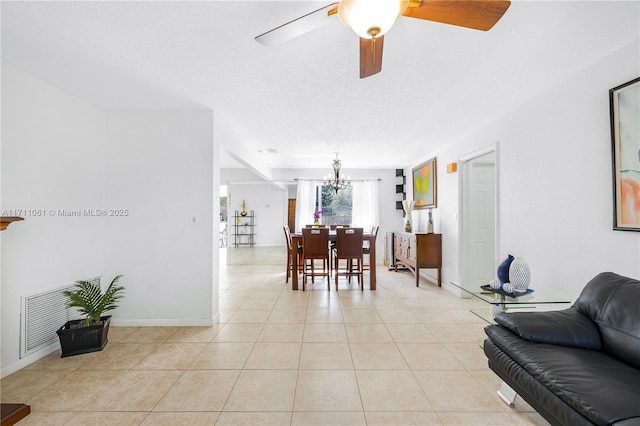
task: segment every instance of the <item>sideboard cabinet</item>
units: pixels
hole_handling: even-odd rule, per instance
[[[437,269],[438,286],[441,286],[442,250],[442,234],[394,232],[394,256],[396,271],[398,265],[402,265],[408,268],[415,276],[416,282],[416,286],[418,286],[420,277],[419,272],[420,268],[428,268]]]

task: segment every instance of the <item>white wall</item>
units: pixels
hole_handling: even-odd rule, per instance
[[[213,245],[214,180],[213,121],[212,111],[102,111],[38,78],[3,62],[2,67],[2,209],[9,213],[14,209],[33,209],[33,213],[16,214],[26,218],[0,234],[2,251],[1,316],[1,363],[3,376],[27,365],[49,352],[52,347],[19,360],[20,297],[72,284],[76,280],[101,275],[109,282],[116,273],[126,275],[121,282],[126,288],[126,295],[113,315],[115,324],[205,325],[213,323],[218,314],[217,299],[217,244]],[[129,214],[123,217],[63,216],[60,212],[84,209],[127,209]],[[198,216],[198,225],[191,225],[191,216]]]
[[[30,295],[72,284],[77,280],[101,275],[103,271],[103,218],[87,216],[62,216],[61,210],[94,209],[103,208],[104,143],[102,137],[102,117],[99,110],[43,81],[8,64],[2,63],[2,192],[1,207],[4,214],[23,216],[26,220],[13,224],[0,234],[2,251],[1,296],[1,362],[3,375],[30,363],[42,355],[37,354],[19,361],[19,326],[21,297]],[[12,209],[31,209],[31,212],[11,212]]]
[[[126,295],[114,319],[114,325],[210,325],[214,314],[212,310],[213,208],[213,114],[209,111],[105,111],[106,156],[105,203],[108,208],[130,210],[127,217],[108,217],[105,229],[105,270],[107,278],[120,273],[125,275]],[[197,225],[191,223],[193,217],[197,217]]]
[[[532,287],[575,299],[589,279],[601,271],[611,271],[636,278],[640,277],[640,233],[612,231],[612,180],[608,90],[640,75],[640,48],[637,40],[606,57],[602,58],[564,81],[482,128],[455,141],[437,153],[438,163],[438,202],[436,230],[443,232],[443,283],[458,280],[458,223],[454,218],[458,211],[458,174],[446,174],[446,165],[480,148],[498,142],[498,251],[501,259],[510,254],[522,256],[529,262],[532,272]],[[421,224],[426,222],[426,211],[416,213]]]

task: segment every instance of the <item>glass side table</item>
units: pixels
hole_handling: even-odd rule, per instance
[[[493,318],[498,313],[502,311],[525,310],[534,310],[542,305],[559,305],[552,307],[560,309],[567,308],[572,301],[546,292],[533,289],[529,289],[524,293],[509,294],[501,290],[492,290],[489,285],[480,285],[476,284],[466,286],[450,281],[451,285],[461,290],[462,293],[480,299],[489,305],[487,310],[471,309],[470,311],[484,320],[489,323],[494,323]]]
[[[450,281],[451,285],[461,290],[462,294],[466,294],[479,299],[487,303],[489,308],[484,310],[476,309],[470,309],[470,311],[490,324],[496,323],[493,319],[499,312],[516,310],[531,311],[542,306],[555,305],[554,308],[563,309],[567,308],[572,302],[561,297],[555,296],[551,294],[531,289],[524,293],[509,294],[501,290],[492,290],[489,285],[474,285],[462,286]],[[508,406],[513,407],[517,393],[503,381],[497,393]]]

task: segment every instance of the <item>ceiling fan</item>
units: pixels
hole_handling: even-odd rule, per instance
[[[491,29],[501,18],[511,4],[509,0],[341,0],[304,15],[255,37],[255,40],[265,45],[270,46],[289,40],[326,24],[336,14],[345,25],[353,30],[360,38],[360,78],[365,78],[381,72],[384,35],[400,16],[404,16],[485,31]]]

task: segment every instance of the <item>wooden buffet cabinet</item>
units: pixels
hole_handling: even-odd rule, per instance
[[[402,265],[408,268],[415,275],[416,283],[418,287],[420,277],[419,272],[420,268],[430,268],[437,269],[438,282],[438,286],[441,286],[442,250],[442,234],[437,234],[394,232],[394,264],[397,271],[398,265]]]

